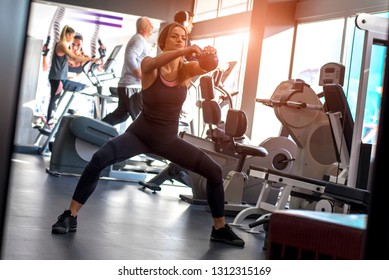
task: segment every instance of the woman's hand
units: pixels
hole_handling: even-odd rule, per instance
[[[203,49],[202,54],[202,55],[209,54],[215,55],[215,56],[217,55],[217,51],[214,47],[210,46],[207,46]]]
[[[214,47],[210,46],[207,46],[202,49],[198,46],[194,44],[187,48],[187,51],[185,55],[190,55],[194,57],[198,57],[206,55],[210,55],[217,56],[217,51]]]
[[[200,47],[194,44],[195,45],[192,45],[186,48],[187,52],[186,51],[185,56],[190,55],[194,57],[200,56],[203,51]]]
[[[219,63],[216,49],[214,47],[210,46],[206,46],[203,50],[200,56],[197,58],[200,68],[205,71],[208,72],[213,70],[216,69]]]
[[[90,58],[90,62],[91,61],[96,64],[99,64],[100,63],[100,59],[98,58]]]

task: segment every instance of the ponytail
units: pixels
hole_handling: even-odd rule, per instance
[[[62,30],[61,34],[60,35],[60,41],[64,41],[66,40],[66,36],[67,34],[71,34],[75,33],[75,30],[71,27],[67,25],[65,25]]]

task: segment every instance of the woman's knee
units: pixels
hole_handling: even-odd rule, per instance
[[[88,165],[93,168],[96,169],[100,169],[100,170],[106,167],[108,162],[107,153],[104,151],[106,150],[99,149],[98,151],[94,153]]]
[[[206,169],[208,174],[207,179],[211,181],[211,182],[218,183],[223,180],[222,176],[222,169],[220,165],[215,162],[214,162],[208,166],[210,167]]]
[[[215,174],[217,174],[217,177],[222,177],[222,169],[220,165],[219,164],[215,164],[214,169]]]

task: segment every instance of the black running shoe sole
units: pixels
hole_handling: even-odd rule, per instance
[[[59,234],[65,234],[71,232],[76,232],[77,228],[77,227],[66,228],[60,227],[53,227],[52,229],[52,233]]]
[[[243,247],[245,246],[245,243],[242,241],[231,241],[229,240],[216,238],[211,236],[210,240],[216,242],[218,242],[227,244],[236,246]]]

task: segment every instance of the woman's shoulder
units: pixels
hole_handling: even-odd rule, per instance
[[[64,41],[60,41],[56,43],[57,49],[58,47],[61,48],[67,48],[67,46],[65,42]]]
[[[61,41],[56,44],[56,48],[57,54],[66,54],[67,44]]]

